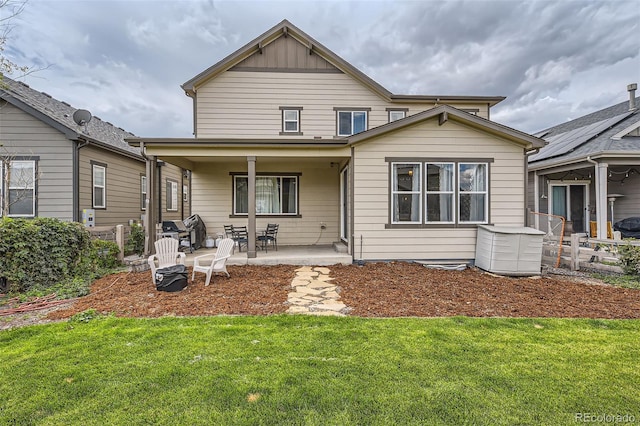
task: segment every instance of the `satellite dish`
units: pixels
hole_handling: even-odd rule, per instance
[[[85,125],[89,123],[92,117],[91,113],[87,110],[81,109],[77,109],[73,114],[73,119],[76,124],[81,125]]]

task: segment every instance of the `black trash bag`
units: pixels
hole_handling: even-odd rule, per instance
[[[156,290],[160,291],[173,292],[180,291],[187,286],[187,278],[188,274],[185,265],[175,265],[169,267],[157,269],[154,277],[154,281],[156,286]]]
[[[620,231],[622,238],[640,238],[640,217],[630,217],[624,219],[617,222],[612,226],[615,231]]]

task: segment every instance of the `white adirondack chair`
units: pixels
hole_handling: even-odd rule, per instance
[[[184,252],[179,252],[179,241],[174,238],[165,237],[160,239],[155,242],[155,249],[156,253],[148,257],[148,263],[150,267],[152,276],[152,280],[154,280],[156,270],[162,268],[179,264],[184,264],[186,256]]]
[[[226,238],[221,241],[215,254],[209,254],[195,257],[194,262],[192,276],[192,282],[195,278],[195,272],[201,272],[206,274],[205,286],[208,286],[212,277],[213,273],[224,273],[228,277],[230,276],[226,268],[226,261],[232,254],[235,242],[230,238]],[[203,260],[206,258],[211,258],[213,255],[213,259],[209,261]]]

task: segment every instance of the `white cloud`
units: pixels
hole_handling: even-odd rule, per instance
[[[188,136],[192,134],[191,103],[179,86],[285,18],[395,93],[494,95],[508,96],[493,111],[491,118],[518,129],[532,132],[625,100],[626,83],[640,82],[640,42],[638,38],[640,14],[636,1],[403,1],[183,1],[31,0],[18,21],[6,53],[17,62],[50,67],[28,78],[27,83],[77,107],[87,108],[102,118],[139,135]]]

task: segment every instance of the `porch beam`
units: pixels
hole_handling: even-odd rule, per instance
[[[256,258],[256,156],[247,156],[248,174],[248,225],[247,258]]]

